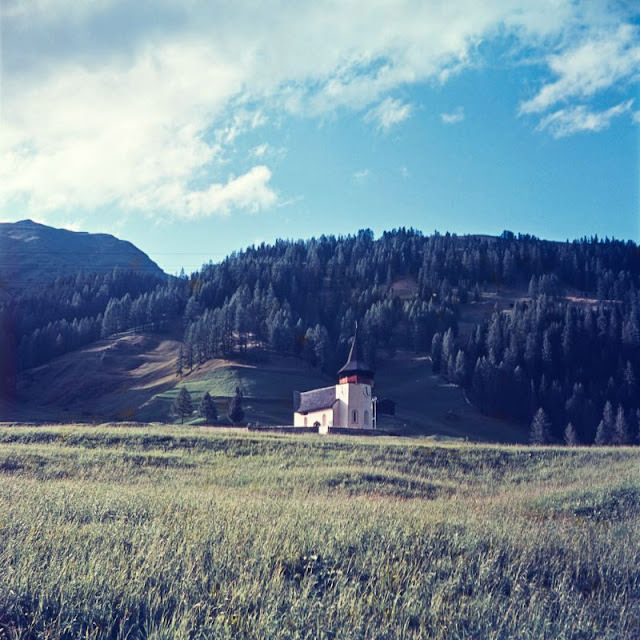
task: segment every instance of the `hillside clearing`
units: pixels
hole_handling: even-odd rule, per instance
[[[293,390],[303,391],[334,384],[336,380],[310,367],[299,358],[266,354],[257,359],[249,357],[243,360],[212,359],[179,377],[174,370],[180,344],[177,340],[154,334],[131,334],[103,340],[23,373],[19,383],[19,403],[18,407],[0,406],[0,418],[19,421],[74,420],[99,423],[108,420],[136,420],[144,422],[173,422],[172,404],[180,388],[185,385],[192,395],[195,409],[206,391],[215,399],[221,423],[228,424],[226,417],[228,401],[239,386],[244,396],[245,422],[267,425],[285,425],[293,423]],[[462,390],[432,373],[429,358],[398,349],[395,355],[379,361],[374,393],[380,398],[391,398],[396,404],[396,416],[379,415],[379,428],[409,435],[425,435],[494,442],[526,442],[527,431],[511,422],[485,417],[467,402]],[[191,422],[200,423],[196,413]]]

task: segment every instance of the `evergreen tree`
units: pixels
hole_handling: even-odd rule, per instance
[[[610,439],[607,427],[604,420],[600,420],[596,430],[594,444],[598,446],[603,446],[609,444]]]
[[[615,422],[612,443],[618,445],[627,445],[631,443],[631,439],[627,420],[622,406],[618,406]]]
[[[542,445],[550,443],[550,433],[551,425],[543,408],[541,406],[534,416],[530,426],[530,443],[536,445]]]
[[[204,418],[206,424],[215,424],[218,419],[218,415],[216,406],[208,390],[203,397],[200,406],[199,411],[200,415]]]
[[[176,361],[176,375],[180,377],[183,375],[184,357],[184,349],[181,343]]]
[[[194,360],[194,350],[193,345],[190,341],[189,343],[187,343],[184,355],[184,362],[185,366],[189,368],[189,372],[192,372],[193,368]]]
[[[431,351],[432,367],[434,373],[441,371],[441,366],[443,351],[443,344],[442,333],[436,332],[432,339]]]
[[[239,387],[237,385],[234,397],[230,401],[228,407],[228,416],[231,421],[234,425],[240,423],[244,418],[244,411],[242,405],[242,393]]]
[[[190,416],[193,411],[192,397],[186,387],[181,387],[174,403],[174,413],[179,416],[181,420],[181,424],[183,424],[185,416]]]
[[[466,383],[468,374],[466,357],[464,351],[460,349],[457,354],[454,367],[453,374],[453,379],[455,383],[459,385],[463,385]]]
[[[572,423],[570,421],[566,427],[564,431],[564,441],[567,446],[578,446],[579,442],[576,431]]]
[[[611,443],[613,437],[615,424],[615,420],[612,405],[610,401],[606,401],[603,411],[602,419],[598,425],[595,440],[595,444],[600,445],[606,445]]]

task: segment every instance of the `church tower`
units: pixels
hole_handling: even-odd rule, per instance
[[[338,385],[336,385],[336,397],[339,401],[336,419],[334,424],[351,428],[371,429],[375,427],[374,403],[372,395],[372,390],[374,379],[374,371],[363,359],[358,338],[357,324],[346,364],[338,371]]]

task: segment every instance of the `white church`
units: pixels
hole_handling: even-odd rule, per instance
[[[338,373],[338,385],[302,392],[294,392],[294,427],[317,427],[320,433],[326,433],[333,427],[359,429],[376,429],[376,403],[372,393],[374,371],[361,357],[358,344],[356,326],[356,334],[353,339],[347,361]]]

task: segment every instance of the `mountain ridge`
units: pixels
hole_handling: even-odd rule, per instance
[[[159,276],[166,276],[161,268],[145,253],[132,243],[109,234],[72,231],[48,226],[26,219],[13,223],[0,223],[0,293],[7,294],[31,285],[51,282],[57,278],[84,273],[104,272],[117,268],[137,271]]]

